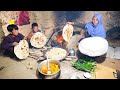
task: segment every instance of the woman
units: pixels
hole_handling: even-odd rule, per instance
[[[68,24],[71,24],[75,26],[81,27],[82,29],[80,33],[81,34],[85,36],[86,37],[95,37],[95,36],[99,37],[106,38],[106,31],[102,22],[102,16],[99,14],[95,14],[93,17],[91,22],[89,22],[85,25],[84,25],[80,23],[68,22]],[[85,56],[79,52],[79,49],[77,53],[78,58],[84,58]],[[80,38],[79,43],[82,39],[84,38]],[[96,58],[91,58],[94,59]]]
[[[106,31],[102,22],[102,16],[99,14],[95,14],[92,19],[92,22],[88,22],[84,27],[84,29],[83,31],[82,29],[80,34],[83,34],[84,33],[86,37],[92,37],[96,36],[104,38],[106,38]],[[84,26],[80,23],[79,25],[79,23],[69,22],[67,23],[75,26],[82,27]]]

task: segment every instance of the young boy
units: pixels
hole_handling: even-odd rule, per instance
[[[38,29],[38,24],[36,23],[32,23],[32,31],[28,34],[27,38],[28,44],[29,42],[29,47],[32,48],[31,43],[30,45],[30,41],[31,37],[35,34],[33,33],[40,32],[42,31]]]
[[[13,24],[10,25],[9,26],[8,24],[7,29],[10,33],[10,34],[6,36],[3,40],[1,44],[1,47],[4,51],[5,49],[4,55],[6,55],[12,58],[15,58],[16,57],[14,53],[14,48],[20,41],[21,40],[25,38],[23,35],[18,32],[18,28],[17,25]]]

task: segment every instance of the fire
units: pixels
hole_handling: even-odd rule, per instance
[[[61,46],[63,42],[63,38],[62,34],[57,37],[57,41]]]

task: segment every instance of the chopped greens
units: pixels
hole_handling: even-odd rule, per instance
[[[93,60],[87,60],[82,59],[78,60],[72,63],[74,65],[72,66],[79,70],[84,71],[90,72],[94,72],[95,68],[96,68],[95,61]]]

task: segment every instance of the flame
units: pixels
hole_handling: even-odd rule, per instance
[[[61,46],[63,42],[63,38],[62,34],[57,37],[57,41]]]

